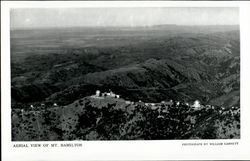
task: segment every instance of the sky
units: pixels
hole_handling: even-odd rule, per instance
[[[233,8],[209,7],[205,8],[199,7],[194,8],[186,7],[166,7],[158,8],[154,8],[27,8],[11,9],[10,16],[10,25],[12,29],[19,28],[37,28],[60,27],[80,27],[84,26],[87,27],[98,26],[96,27],[105,26],[127,26],[131,27],[138,26],[149,26],[165,24],[188,25],[239,25],[239,8]]]

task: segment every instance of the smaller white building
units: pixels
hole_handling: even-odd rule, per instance
[[[196,110],[197,110],[201,109],[201,105],[199,100],[195,100],[193,105],[191,106]]]
[[[127,101],[126,99],[125,104],[131,104],[131,101]]]
[[[100,90],[96,90],[96,95],[94,96],[99,97],[100,97],[101,93]]]
[[[116,97],[115,92],[114,94],[111,90],[110,95],[111,97],[115,98]]]

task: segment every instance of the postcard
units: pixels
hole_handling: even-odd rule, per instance
[[[248,98],[250,89],[249,82],[249,64],[250,2],[155,2],[151,1],[139,2],[124,1],[108,2],[101,1],[69,2],[52,1],[48,2],[30,1],[28,2],[3,2],[2,16],[1,45],[2,112],[3,150],[4,160],[109,160],[130,159],[134,160],[167,159],[250,159],[250,128],[248,124],[250,111]]]

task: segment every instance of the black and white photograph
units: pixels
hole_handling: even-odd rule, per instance
[[[10,8],[10,44],[11,90],[11,141],[58,141],[89,140],[93,141],[110,140],[120,141],[125,140],[191,140],[214,139],[241,139],[240,68],[240,23],[238,7],[91,7],[93,8],[80,7],[76,8]]]

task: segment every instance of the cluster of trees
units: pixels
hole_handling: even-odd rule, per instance
[[[91,101],[81,101],[77,104],[74,104],[74,107],[56,107],[37,112],[38,113],[24,112],[24,116],[21,112],[13,112],[12,121],[13,140],[97,140],[152,140],[185,139],[203,139],[240,138],[240,116],[239,112],[235,112],[239,109],[225,109],[221,107],[213,108],[205,108],[194,110],[188,105],[182,104],[178,105],[174,104],[170,106],[162,104],[157,108],[153,108],[137,103],[134,105],[128,105],[124,108],[120,108],[114,103],[104,107],[97,107],[92,104]]]

